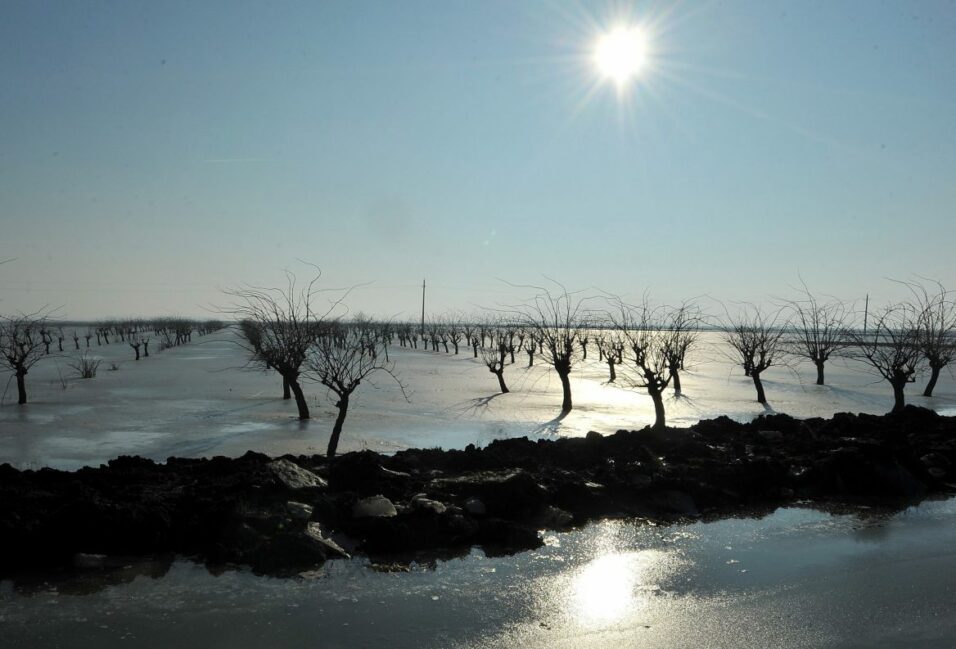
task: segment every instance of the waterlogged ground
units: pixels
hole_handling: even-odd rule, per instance
[[[638,646],[645,647],[956,647],[956,500],[926,503],[897,514],[832,515],[804,509],[782,509],[763,519],[736,519],[659,528],[631,522],[607,521],[565,534],[548,534],[545,548],[511,557],[487,558],[476,551],[468,557],[413,566],[410,573],[379,573],[358,561],[335,561],[305,578],[289,580],[257,577],[246,571],[227,571],[215,576],[203,567],[184,560],[134,564],[115,573],[92,572],[82,578],[0,581],[0,619],[5,647],[323,647],[465,648]]]
[[[171,456],[240,455],[250,449],[274,455],[324,453],[334,416],[333,402],[320,385],[305,385],[314,419],[298,422],[293,402],[280,400],[281,384],[276,373],[244,369],[247,356],[228,329],[135,362],[131,348],[121,342],[90,349],[104,360],[97,377],[87,380],[72,378],[68,365],[72,351],[46,358],[28,374],[29,404],[17,406],[15,386],[8,382],[0,404],[0,460],[22,468],[45,466],[68,468],[99,464],[121,454],[138,454],[162,461]],[[547,367],[527,368],[527,357],[519,353],[504,374],[512,392],[498,395],[496,378],[463,347],[459,355],[393,348],[390,352],[407,393],[386,377],[364,384],[353,401],[339,450],[371,449],[386,452],[408,447],[461,448],[472,442],[483,446],[495,438],[527,435],[532,438],[640,428],[654,421],[653,405],[645,393],[627,388],[623,376],[616,385],[608,385],[607,367],[598,361],[593,344],[589,361],[579,362],[571,376],[575,408],[566,418],[557,419],[561,398],[560,382]],[[856,363],[836,359],[829,364],[827,386],[816,386],[812,367],[772,368],[764,376],[771,409],[798,417],[829,416],[838,411],[884,413],[892,406],[889,387]],[[690,370],[684,374],[684,397],[667,396],[668,422],[680,427],[723,414],[744,421],[766,411],[756,401],[752,382],[726,357],[719,333],[705,333]],[[909,387],[909,401],[948,414],[956,414],[956,382],[945,372],[932,399],[920,397],[922,382]]]

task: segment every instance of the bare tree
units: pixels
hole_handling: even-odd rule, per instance
[[[482,361],[491,373],[495,375],[498,380],[499,386],[501,393],[508,393],[509,390],[503,377],[505,362],[509,352],[508,346],[503,337],[493,341],[491,345],[482,348],[480,352]]]
[[[845,303],[832,298],[828,301],[822,303],[803,283],[802,288],[803,295],[798,299],[786,301],[786,305],[791,314],[789,329],[792,337],[786,341],[785,351],[794,356],[806,359],[813,363],[816,369],[816,385],[825,385],[825,364],[834,354],[846,349],[850,342],[848,334],[850,311]]]
[[[867,363],[892,386],[894,397],[893,413],[901,411],[905,405],[905,396],[904,391],[907,384],[914,382],[923,360],[923,354],[921,348],[921,311],[915,306],[907,302],[886,307],[876,315],[875,324],[867,332],[853,331],[851,335],[859,359]]]
[[[698,306],[692,302],[685,302],[670,312],[666,317],[664,344],[663,352],[666,356],[675,394],[679,397],[682,393],[681,376],[680,372],[686,368],[686,358],[699,341],[700,327],[703,317]]]
[[[308,355],[307,366],[309,374],[334,393],[337,397],[336,406],[338,411],[327,449],[327,458],[335,456],[352,394],[370,375],[381,372],[396,380],[404,395],[404,388],[394,372],[392,363],[385,361],[379,353],[382,342],[354,328],[337,326],[332,326],[314,340]]]
[[[524,350],[528,357],[528,363],[527,367],[529,368],[533,367],[535,354],[538,348],[538,344],[537,341],[533,335],[529,335],[526,339],[524,345]]]
[[[322,333],[327,319],[341,306],[344,295],[338,290],[327,305],[319,305],[319,296],[324,292],[316,287],[321,275],[317,268],[313,267],[316,272],[303,287],[291,271],[285,271],[286,285],[281,288],[268,288],[249,286],[224,291],[235,300],[227,312],[242,322],[243,337],[239,342],[250,354],[250,361],[276,371],[295,398],[299,419],[310,419],[309,408],[299,380],[312,347]]]
[[[616,330],[617,336],[623,339],[618,349],[622,357],[625,340],[633,353],[633,368],[623,373],[624,379],[630,387],[644,389],[651,398],[654,405],[655,413],[654,429],[663,429],[666,425],[666,419],[663,395],[671,380],[671,363],[668,352],[673,334],[662,328],[659,322],[662,310],[652,308],[646,299],[641,306],[630,305],[618,300],[615,309],[609,312],[609,316]],[[614,347],[606,349],[604,353],[606,358],[616,353]],[[606,339],[612,340],[616,337],[609,334]]]
[[[773,314],[766,314],[758,307],[750,305],[735,318],[731,318],[724,338],[734,351],[732,358],[742,366],[746,375],[752,378],[757,394],[757,402],[767,405],[765,393],[761,378],[762,373],[777,363],[782,351],[782,343],[786,330],[785,322],[781,322],[782,314],[779,310]]]
[[[138,333],[130,331],[127,335],[127,344],[134,350],[135,354],[135,362],[141,359],[140,349],[142,345],[142,342]]]
[[[930,376],[922,396],[932,397],[942,369],[951,364],[956,358],[956,305],[951,292],[947,291],[940,282],[935,282],[935,288],[931,291],[921,284],[907,284],[914,296],[919,314],[920,350],[930,371]]]
[[[25,378],[29,371],[48,351],[49,342],[46,335],[39,332],[46,332],[46,318],[42,312],[31,313],[0,319],[0,361],[15,375],[18,392],[18,404],[27,404]]]
[[[613,383],[617,380],[616,366],[622,362],[625,345],[623,338],[619,333],[607,332],[597,338],[596,342],[601,360],[608,366],[609,376],[608,383]]]
[[[553,367],[561,382],[563,395],[561,411],[564,415],[572,410],[570,375],[580,346],[578,341],[588,326],[587,304],[592,298],[569,292],[563,285],[553,282],[557,288],[553,291],[545,287],[529,286],[538,293],[527,303],[509,310],[509,321],[525,329],[528,335],[539,342],[540,360]]]

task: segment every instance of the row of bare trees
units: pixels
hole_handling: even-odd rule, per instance
[[[32,368],[45,357],[65,353],[63,343],[67,338],[66,325],[52,323],[46,310],[32,313],[0,317],[0,366],[5,367],[16,379],[18,398],[18,404],[27,404],[26,377]],[[161,318],[152,320],[138,319],[104,321],[87,326],[82,336],[86,341],[85,349],[89,351],[91,339],[95,336],[98,346],[110,345],[110,335],[131,346],[135,354],[135,360],[149,356],[150,331],[161,336],[161,349],[185,343],[191,340],[191,334],[195,329],[204,334],[223,328],[224,324],[221,320],[210,320],[198,322],[183,318]],[[85,352],[69,361],[70,366],[83,378],[93,378],[101,361]],[[80,350],[80,328],[73,326],[71,334],[76,352]],[[58,343],[57,353],[50,351],[54,342]]]
[[[646,391],[655,404],[655,426],[665,425],[663,393],[668,388],[681,395],[681,374],[704,326],[722,331],[730,359],[753,381],[758,403],[768,404],[762,374],[773,366],[791,366],[793,359],[806,359],[816,368],[816,383],[824,386],[826,363],[837,356],[864,363],[893,388],[895,412],[905,406],[904,388],[924,369],[930,373],[923,395],[931,397],[942,370],[956,358],[956,303],[941,284],[935,283],[931,288],[915,283],[907,284],[913,299],[865,314],[862,328],[858,323],[858,313],[849,305],[833,298],[818,298],[804,286],[801,297],[771,310],[744,304],[732,316],[728,310],[725,318],[708,318],[693,301],[672,308],[651,306],[648,300],[636,306],[608,296],[572,294],[559,285],[558,290],[535,286],[535,296],[525,304],[499,311],[483,322],[470,324],[460,318],[433,320],[424,330],[427,347],[434,351],[454,336],[445,332],[451,322],[497,380],[501,392],[509,392],[504,375],[506,364],[515,362],[515,351],[525,351],[530,368],[536,356],[556,371],[562,386],[562,414],[572,409],[570,374],[577,363],[587,359],[588,344],[595,344],[600,360],[607,364],[610,383],[618,382]],[[417,348],[415,325],[405,324],[398,327],[400,344]],[[612,305],[601,308],[597,304],[603,301]]]

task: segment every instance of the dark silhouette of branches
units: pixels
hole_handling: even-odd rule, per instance
[[[498,381],[501,393],[508,393],[509,390],[503,377],[503,373],[509,351],[508,345],[505,341],[505,337],[503,333],[499,332],[498,336],[492,339],[491,345],[481,348],[480,353],[481,359],[490,372],[495,375]]]
[[[802,287],[802,296],[798,299],[786,301],[786,307],[790,313],[790,335],[786,342],[786,351],[793,356],[804,358],[813,363],[816,369],[816,385],[825,385],[825,364],[834,355],[847,348],[851,342],[848,334],[851,312],[845,303],[835,299],[822,302],[812,293],[804,283]]]
[[[930,370],[930,376],[922,396],[931,397],[943,368],[951,364],[956,358],[956,305],[951,292],[946,290],[940,282],[936,281],[932,290],[928,289],[922,284],[906,283],[913,294],[919,315],[919,347],[925,361]]]
[[[335,296],[325,304],[320,303],[320,295],[331,292],[317,288],[321,273],[317,267],[309,265],[316,271],[306,284],[301,285],[294,273],[285,270],[286,286],[279,288],[245,286],[224,291],[235,300],[226,312],[239,320],[243,337],[239,342],[250,354],[250,362],[275,370],[283,378],[283,398],[289,398],[289,392],[294,395],[299,419],[310,419],[310,412],[299,380],[310,349],[323,333],[328,319],[340,308],[347,291],[331,290]]]
[[[578,293],[571,293],[561,284],[553,281],[555,290],[537,286],[520,286],[538,291],[526,304],[519,305],[506,311],[507,321],[521,327],[527,335],[540,343],[539,359],[554,368],[562,384],[562,400],[561,413],[568,413],[572,408],[572,397],[569,377],[578,355],[579,342],[588,328],[589,318],[586,306],[592,297],[583,297]]]
[[[662,327],[659,320],[662,315],[662,309],[651,307],[646,299],[640,306],[630,305],[618,300],[608,315],[616,330],[623,339],[633,355],[627,360],[633,363],[632,370],[621,373],[629,387],[644,389],[651,398],[655,409],[655,420],[652,428],[663,429],[666,425],[666,420],[663,395],[672,378],[671,368],[672,362],[668,353],[674,346],[675,333]],[[614,353],[613,349],[605,352],[605,357]]]
[[[16,379],[18,392],[18,404],[22,405],[27,403],[27,396],[25,378],[33,366],[49,352],[49,340],[47,336],[46,314],[42,312],[0,318],[0,362],[13,373]]]
[[[680,372],[686,369],[687,357],[698,344],[700,336],[700,329],[703,319],[700,307],[693,302],[684,302],[678,307],[672,309],[666,314],[664,327],[665,331],[663,353],[667,360],[675,394],[679,396],[682,394],[681,376]]]
[[[921,347],[921,311],[915,306],[907,302],[888,306],[876,314],[874,325],[866,332],[854,330],[851,334],[857,358],[869,364],[877,374],[890,383],[894,393],[894,401],[893,412],[901,411],[905,405],[904,389],[907,384],[913,382],[923,359]]]
[[[331,458],[335,456],[343,427],[348,411],[352,394],[372,374],[383,373],[394,379],[405,395],[404,387],[395,373],[393,364],[385,359],[384,352],[385,341],[370,334],[367,329],[330,322],[311,344],[307,360],[308,373],[337,396],[336,405],[338,412],[327,448],[327,457]]]
[[[735,317],[728,316],[728,322],[726,326],[725,339],[733,350],[732,359],[741,365],[746,375],[752,378],[757,394],[757,402],[766,405],[767,401],[761,378],[762,373],[773,365],[779,364],[779,358],[783,350],[783,341],[786,331],[786,323],[782,321],[782,310],[769,315],[757,306],[748,305]]]

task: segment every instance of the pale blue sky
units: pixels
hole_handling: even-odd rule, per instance
[[[217,289],[243,281],[269,285],[300,257],[323,266],[330,285],[375,282],[353,295],[353,307],[385,314],[414,313],[423,275],[432,283],[431,307],[464,310],[511,300],[499,278],[522,284],[551,274],[573,288],[596,286],[615,293],[651,293],[667,302],[700,294],[759,301],[785,294],[800,273],[812,287],[845,297],[890,296],[897,290],[885,277],[931,276],[956,287],[956,5],[952,2],[602,2],[481,1],[381,2],[57,2],[0,0],[0,258],[18,258],[0,268],[0,311],[55,305],[69,318],[201,312],[201,306],[224,302]],[[598,33],[624,20],[647,23],[654,57],[643,78],[620,95],[596,74],[590,59]]]

